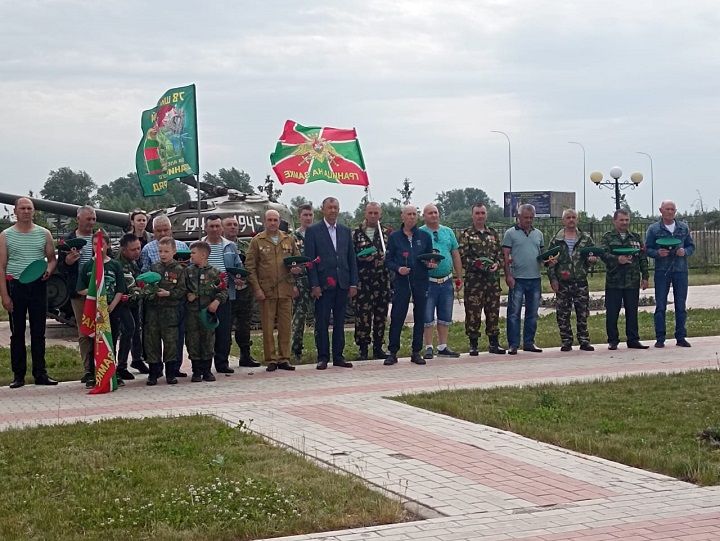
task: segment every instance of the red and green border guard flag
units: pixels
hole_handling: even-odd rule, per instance
[[[365,186],[369,183],[364,161],[355,129],[340,129],[328,127],[306,127],[288,119],[285,124],[282,134],[270,159],[273,169],[281,183],[292,183],[303,184],[319,180],[342,184]]]
[[[111,392],[117,389],[117,380],[111,330],[105,286],[103,256],[103,231],[99,230],[94,236],[94,253],[93,266],[84,307],[80,331],[83,334],[94,338],[95,387],[90,390],[90,394],[99,394]]]
[[[196,102],[195,84],[189,86],[170,89],[164,93],[154,108],[143,111],[141,121],[142,137],[136,152],[136,170],[144,197],[166,194],[169,180],[199,174]]]

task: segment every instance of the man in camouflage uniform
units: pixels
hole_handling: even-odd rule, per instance
[[[573,333],[571,322],[573,305],[576,313],[578,342],[582,351],[593,351],[595,347],[591,346],[587,322],[589,314],[589,288],[587,278],[588,271],[597,260],[597,256],[581,254],[581,250],[594,245],[593,239],[586,233],[577,228],[578,213],[573,209],[567,209],[562,213],[563,227],[550,242],[548,249],[560,246],[561,252],[549,261],[547,272],[552,289],[556,295],[556,316],[562,344],[561,351],[572,351]]]
[[[235,328],[234,338],[240,350],[239,361],[239,367],[258,367],[262,365],[251,356],[251,323],[255,304],[252,289],[247,282],[236,279],[235,292],[235,299],[230,299],[234,330]],[[223,237],[236,244],[240,260],[244,263],[249,241],[238,239],[239,228],[238,219],[234,216],[229,216],[222,219]]]
[[[296,277],[296,284],[299,294],[293,301],[292,337],[291,342],[291,350],[295,361],[300,362],[302,357],[303,343],[305,329],[307,321],[314,321],[314,301],[310,294],[311,289],[310,287],[306,269],[302,274]],[[314,217],[312,205],[308,204],[303,204],[298,208],[299,226],[293,233],[300,254],[304,254],[304,237],[306,229],[313,223]]]
[[[148,374],[148,370],[142,359],[142,343],[140,335],[140,306],[141,292],[134,278],[141,273],[137,263],[141,252],[141,240],[129,232],[120,239],[120,251],[116,259],[122,267],[125,280],[128,298],[128,307],[129,317],[124,317],[120,330],[119,343],[117,354],[117,363],[118,373],[123,380],[132,380],[136,378],[128,369],[128,357],[131,351],[133,356],[132,367],[138,369],[140,373]],[[113,336],[114,341],[118,341],[118,336]]]
[[[459,239],[459,251],[464,271],[464,286],[465,328],[470,344],[469,355],[478,356],[478,340],[480,336],[481,314],[485,311],[485,327],[489,342],[489,353],[505,354],[506,350],[500,347],[499,342],[500,279],[498,268],[503,258],[500,237],[496,230],[486,226],[487,208],[483,203],[476,203],[471,208],[473,225],[462,232]],[[480,257],[492,260],[492,264],[481,262]]]
[[[639,234],[629,231],[630,217],[629,212],[623,209],[617,209],[614,214],[613,219],[615,230],[604,234],[601,245],[605,251],[602,257],[607,267],[605,291],[606,323],[609,349],[616,350],[620,340],[617,324],[621,306],[625,306],[627,347],[633,349],[646,349],[650,346],[643,345],[639,340],[638,320],[639,290],[648,288],[648,261],[642,238]],[[611,251],[617,248],[636,248],[641,251],[636,255],[617,255]]]
[[[384,337],[390,294],[390,275],[385,266],[385,249],[391,229],[381,226],[382,209],[378,202],[370,202],[366,205],[364,222],[353,231],[353,243],[356,254],[365,248],[374,247],[378,250],[375,254],[358,259],[359,284],[358,293],[355,299],[355,341],[359,349],[359,360],[369,360],[368,350],[372,337],[374,359],[384,359],[388,354],[383,348]]]

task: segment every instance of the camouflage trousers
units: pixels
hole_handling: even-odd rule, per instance
[[[573,345],[573,332],[571,322],[573,305],[576,313],[578,342],[581,344],[589,344],[590,340],[587,322],[589,314],[589,287],[587,281],[580,281],[562,282],[561,280],[556,298],[556,314],[557,322],[561,339],[563,345]]]
[[[361,348],[368,348],[372,340],[375,349],[380,349],[383,344],[390,297],[389,284],[376,281],[367,282],[363,280],[360,284],[357,295],[354,300],[355,330],[355,343]]]
[[[293,306],[292,329],[291,350],[292,354],[298,355],[302,355],[304,334],[307,321],[314,319],[314,299],[311,298],[310,289],[306,279],[304,282],[298,282],[299,296],[293,300]]]
[[[144,330],[145,360],[149,363],[172,362],[177,361],[178,341],[179,312],[177,306],[159,306],[152,304],[146,304],[143,329]]]
[[[201,323],[199,314],[200,310],[197,303],[190,303],[186,312],[185,327],[185,344],[187,348],[189,358],[193,361],[207,361],[213,359],[215,352],[215,329],[208,329]]]
[[[481,319],[482,312],[485,312],[485,330],[487,336],[497,336],[499,332],[500,295],[501,291],[499,282],[495,279],[480,278],[466,275],[464,286],[465,326],[466,335],[472,340],[478,339],[480,335]]]

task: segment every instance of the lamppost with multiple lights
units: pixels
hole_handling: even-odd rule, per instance
[[[621,198],[620,191],[630,188],[635,189],[643,181],[643,175],[638,172],[632,173],[629,181],[619,179],[622,175],[622,171],[620,167],[614,166],[609,173],[613,180],[604,180],[604,176],[602,172],[598,171],[591,172],[590,179],[599,188],[603,187],[614,188],[615,196],[616,210],[621,209]]]

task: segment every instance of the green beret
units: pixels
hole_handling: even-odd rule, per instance
[[[155,284],[159,282],[162,278],[160,274],[156,272],[151,271],[140,274],[136,278],[136,282],[143,282],[147,284]]]
[[[615,255],[620,255],[631,256],[636,255],[640,253],[640,248],[632,247],[615,247],[617,248],[612,248],[611,252]]]
[[[682,239],[677,238],[673,237],[663,237],[656,239],[656,244],[662,248],[670,249],[679,247],[683,243]]]
[[[175,260],[180,261],[187,261],[189,260],[191,255],[191,251],[188,249],[179,249],[173,256]]]
[[[45,259],[39,259],[30,263],[22,272],[19,277],[19,283],[26,284],[33,282],[42,277],[49,265]]]
[[[597,246],[585,246],[587,247],[580,248],[579,252],[581,256],[592,256],[590,255],[598,256],[603,255],[605,251],[603,247]]]
[[[561,247],[560,246],[556,246],[552,248],[551,248],[540,254],[537,258],[540,261],[546,261],[552,257],[559,255],[561,251]]]
[[[216,329],[219,325],[219,320],[217,314],[208,312],[207,308],[202,308],[199,312],[199,318],[201,323],[206,329],[211,330]]]
[[[304,256],[288,256],[283,259],[284,264],[289,267],[297,265],[302,265],[310,262],[312,260],[308,257]]]
[[[439,262],[445,259],[444,255],[437,253],[433,252],[431,253],[427,253],[419,255],[418,258],[421,261],[432,261]]]
[[[361,250],[357,253],[357,257],[360,258],[366,257],[374,255],[378,251],[376,247],[374,246],[370,246]]]
[[[239,276],[242,278],[249,276],[249,271],[246,270],[248,269],[237,267],[230,267],[226,269],[227,273],[233,276]]]

